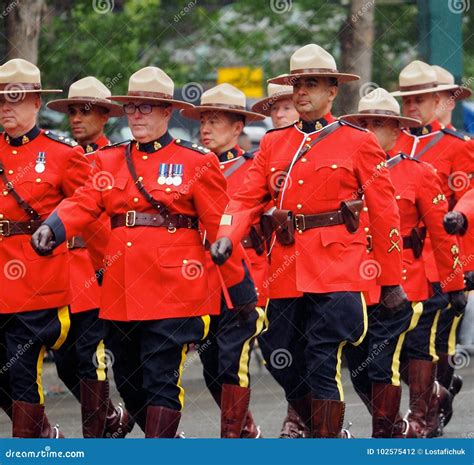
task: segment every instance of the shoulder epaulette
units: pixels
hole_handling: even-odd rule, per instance
[[[468,141],[472,139],[469,136],[465,135],[462,133],[452,129],[448,128],[444,127],[446,128],[441,129],[442,132],[449,135],[453,136],[459,139],[464,141]]]
[[[292,127],[295,123],[296,121],[286,126],[281,127],[277,128],[268,129],[266,133],[268,133],[285,129]]]
[[[71,147],[74,147],[78,145],[78,144],[74,139],[56,134],[49,130],[46,130],[44,133],[45,136],[55,141],[62,143]]]
[[[174,142],[178,145],[192,150],[202,154],[206,154],[210,152],[210,150],[198,144],[190,142],[190,141],[180,139],[176,139]]]
[[[359,130],[364,132],[368,132],[368,130],[357,125],[352,123],[345,120],[337,120],[343,125],[349,126],[351,127]]]
[[[111,144],[113,143],[110,143],[98,149],[98,151],[104,150],[120,146],[128,144],[131,141],[129,140],[126,140],[118,142]]]

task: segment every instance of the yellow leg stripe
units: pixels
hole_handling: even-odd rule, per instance
[[[413,330],[417,325],[423,311],[423,304],[420,302],[413,302],[412,305],[413,312],[408,329],[399,335],[398,339],[392,360],[391,369],[392,372],[391,383],[396,386],[400,386],[400,356],[404,341],[407,333]]]
[[[97,369],[96,370],[97,376],[97,380],[100,381],[105,381],[106,379],[106,361],[105,346],[103,340],[100,340],[96,350]]]
[[[264,325],[262,331],[262,333],[266,331],[269,327],[268,315],[267,314],[268,307],[270,300],[269,298],[268,298],[265,304],[265,308],[264,313],[265,311]]]
[[[60,330],[60,335],[55,343],[51,348],[55,350],[59,349],[65,341],[69,331],[71,322],[70,321],[69,310],[68,306],[63,306],[65,307],[58,308],[58,318],[60,322],[61,332]]]
[[[256,309],[258,316],[256,323],[256,329],[253,335],[248,339],[244,342],[239,362],[239,368],[238,372],[239,384],[240,387],[249,387],[249,368],[250,348],[250,344],[253,339],[261,333],[264,327],[265,322],[266,318],[266,312],[260,307],[256,307]]]
[[[183,370],[184,365],[186,358],[187,353],[189,348],[188,344],[184,344],[182,349],[181,356],[181,360],[179,366],[178,373],[179,373],[177,382],[177,386],[179,390],[179,401],[181,406],[180,410],[184,409],[184,397],[185,393],[184,389],[181,385],[181,381]]]
[[[462,316],[461,315],[459,316],[455,316],[452,325],[450,329],[448,341],[448,354],[451,355],[455,355],[456,351],[456,340],[457,328],[461,320]]]
[[[363,330],[362,334],[359,339],[355,342],[352,345],[357,346],[362,343],[367,333],[368,329],[368,319],[367,306],[362,292],[361,294],[361,298],[363,309]]]
[[[344,395],[343,388],[341,380],[341,373],[342,355],[342,351],[347,342],[348,341],[342,341],[339,345],[337,354],[336,375],[335,379],[337,384],[338,392],[339,390],[340,401],[344,401]]]
[[[205,316],[201,316],[201,318],[203,322],[204,327],[203,336],[201,340],[204,340],[208,335],[210,327],[210,322],[211,320],[210,315],[203,315]]]
[[[40,350],[37,362],[36,373],[36,380],[40,402],[39,402],[42,406],[44,403],[44,393],[42,383],[43,362],[46,349],[46,347],[42,346],[41,350]]]
[[[433,324],[431,329],[429,347],[429,353],[432,358],[432,362],[437,362],[439,359],[436,352],[436,343],[435,345],[438,322],[441,312],[439,309],[436,313]]]

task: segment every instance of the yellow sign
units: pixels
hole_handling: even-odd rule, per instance
[[[230,68],[218,68],[217,77],[217,84],[228,83],[236,87],[246,94],[246,97],[251,98],[261,98],[264,96],[263,91],[263,68],[239,67],[232,67]]]

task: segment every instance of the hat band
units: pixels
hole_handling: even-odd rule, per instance
[[[207,106],[214,107],[225,110],[225,109],[232,110],[241,110],[245,111],[246,110],[245,106],[233,104],[213,103],[207,103],[201,102],[201,106]]]
[[[68,100],[85,100],[92,101],[90,102],[101,100],[99,101],[107,102],[106,98],[102,97],[82,96],[74,96],[72,97],[68,97],[67,101]],[[110,103],[109,101],[108,103]]]
[[[290,71],[290,74],[310,74],[321,73],[325,74],[330,73],[338,73],[337,69],[325,68],[305,68],[303,69],[295,69]]]
[[[378,115],[393,116],[400,117],[400,114],[397,112],[389,110],[379,110],[375,109],[373,110],[364,110],[359,112],[359,114],[363,115],[366,114]]]
[[[432,88],[436,88],[438,84],[437,82],[431,82],[429,83],[422,84],[407,86],[400,86],[400,91],[411,91],[422,90]]]
[[[39,83],[6,83],[1,85],[3,91],[4,90],[10,90],[13,92],[23,91],[28,90],[36,90],[40,91],[41,89],[41,84]]]
[[[170,100],[174,98],[173,97],[172,95],[159,92],[145,91],[129,91],[127,96],[140,97],[145,97],[161,99],[166,99]]]

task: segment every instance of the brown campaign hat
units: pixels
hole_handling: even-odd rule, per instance
[[[251,109],[254,112],[262,114],[266,116],[270,116],[271,106],[278,101],[281,100],[290,98],[291,100],[293,93],[293,87],[288,85],[281,85],[277,84],[269,83],[267,87],[268,95],[267,97],[255,102]]]
[[[450,72],[443,68],[437,65],[433,65],[432,67],[435,71],[437,78],[439,91],[450,91],[456,100],[461,100],[469,98],[472,94],[472,92],[469,88],[459,85],[455,84],[454,76]]]

